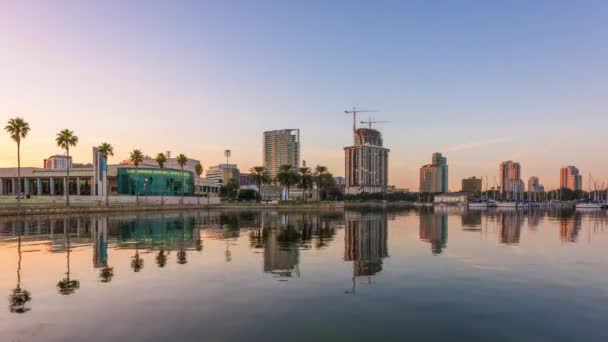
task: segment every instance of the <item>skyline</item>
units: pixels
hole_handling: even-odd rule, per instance
[[[604,45],[608,4],[592,1],[583,5],[554,2],[490,4],[472,1],[435,5],[416,2],[338,5],[319,2],[293,5],[278,2],[214,4],[149,2],[147,7],[117,1],[86,5],[65,1],[53,6],[47,2],[8,1],[0,14],[3,53],[0,57],[0,121],[22,115],[33,129],[22,145],[22,166],[39,166],[44,158],[62,151],[54,145],[55,134],[65,127],[75,131],[81,141],[73,151],[74,161],[89,161],[91,148],[106,140],[115,146],[115,155],[109,162],[120,162],[136,147],[151,156],[167,150],[201,160],[205,169],[223,162],[223,150],[232,149],[233,159],[244,170],[262,163],[262,131],[298,127],[302,135],[302,158],[310,166],[326,164],[336,176],[344,176],[344,149],[352,140],[352,118],[342,113],[354,105],[380,111],[371,117],[392,122],[378,126],[391,153],[388,184],[416,191],[419,169],[433,152],[442,152],[450,164],[449,190],[458,191],[461,179],[473,176],[498,179],[498,164],[509,159],[521,163],[523,180],[536,175],[547,189],[559,186],[559,168],[575,164],[585,178],[591,173],[595,179],[608,180],[608,162],[602,155],[608,124],[603,108],[606,91],[608,47]],[[16,166],[16,147],[7,134],[0,134],[0,167]]]

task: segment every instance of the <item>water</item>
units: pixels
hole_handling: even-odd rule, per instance
[[[404,341],[608,341],[608,219],[605,212],[539,211],[461,211],[456,208],[447,210],[355,211],[198,211],[118,215],[31,217],[24,221],[0,218],[0,295],[0,334],[2,341],[273,341],[365,341],[369,340]]]

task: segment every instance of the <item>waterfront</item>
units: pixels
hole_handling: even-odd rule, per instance
[[[31,216],[26,219],[0,218],[0,292],[4,309],[0,310],[0,333],[6,341],[209,340],[214,341],[267,340],[368,340],[381,337],[386,340],[446,341],[602,341],[608,338],[604,325],[608,318],[608,217],[605,211],[576,212],[572,210],[497,210],[485,211],[432,208],[393,210],[362,208],[355,210],[300,211],[286,210],[209,210],[157,213],[109,214],[85,216]]]

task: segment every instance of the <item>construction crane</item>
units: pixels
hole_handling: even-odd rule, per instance
[[[372,120],[370,117],[369,121],[362,121],[359,123],[363,124],[367,124],[369,125],[369,129],[372,129],[372,124],[381,123],[389,123],[392,121],[382,121]]]
[[[358,109],[355,107],[354,106],[352,110],[345,110],[344,113],[353,115],[353,133],[356,133],[356,117],[357,113],[370,112],[378,112],[375,110],[366,110]]]

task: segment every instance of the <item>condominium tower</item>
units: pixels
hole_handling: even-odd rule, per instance
[[[383,147],[382,134],[377,130],[369,128],[360,128],[355,131],[354,146],[344,147],[345,153],[345,193],[350,194],[355,194],[363,192],[372,193],[385,192],[388,184],[388,154],[390,150]]]
[[[263,157],[264,165],[272,176],[276,176],[281,165],[290,165],[295,168],[300,167],[300,129],[282,129],[284,130],[265,131],[263,138]]]
[[[425,193],[444,193],[448,192],[448,171],[447,158],[440,153],[433,153],[432,160],[432,164],[428,164],[421,167],[420,172],[420,192]]]
[[[500,189],[502,193],[519,193],[525,191],[525,185],[521,178],[521,167],[519,163],[510,160],[501,163],[499,168],[500,184]]]
[[[574,166],[565,166],[560,169],[560,187],[569,189],[574,191],[578,190],[582,190],[582,177],[579,173],[579,170]]]

